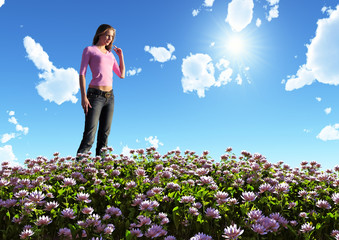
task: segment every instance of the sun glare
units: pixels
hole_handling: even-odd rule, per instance
[[[227,48],[230,53],[235,56],[238,57],[242,56],[246,51],[246,43],[242,36],[238,35],[233,35],[232,37],[231,35],[227,42]]]

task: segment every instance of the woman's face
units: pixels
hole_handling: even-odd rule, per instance
[[[107,30],[104,34],[100,35],[99,39],[100,45],[104,45],[106,46],[110,44],[113,40],[113,31],[114,30],[111,29]]]

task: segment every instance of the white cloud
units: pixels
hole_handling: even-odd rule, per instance
[[[242,83],[243,81],[241,76],[239,75],[241,74],[237,74],[236,81],[238,85],[242,85]]]
[[[134,68],[127,71],[127,76],[132,76],[137,75],[143,70],[140,68],[135,68],[134,66]]]
[[[306,129],[302,130],[306,133],[310,133],[312,131],[308,129]]]
[[[172,54],[175,50],[174,46],[170,44],[167,44],[168,51],[166,48],[162,47],[155,47],[145,46],[144,49],[145,51],[150,53],[153,57],[154,58],[149,60],[153,61],[157,61],[162,63],[166,62],[170,60],[174,60],[177,58],[173,55]]]
[[[274,18],[278,18],[279,16],[279,12],[278,7],[280,6],[276,5],[270,8],[268,16],[266,17],[268,21],[270,21]]]
[[[131,156],[130,151],[132,149],[128,148],[127,144],[126,146],[124,146],[122,150],[122,154],[125,156],[130,156],[130,154]]]
[[[331,107],[329,107],[324,110],[327,115],[331,113],[332,110]]]
[[[197,91],[198,97],[201,98],[205,97],[205,91],[214,86],[219,87],[228,83],[232,81],[231,76],[233,74],[233,70],[229,66],[230,62],[225,59],[220,59],[218,63],[215,64],[216,67],[220,72],[218,79],[216,80],[214,76],[215,70],[212,59],[209,55],[205,54],[197,53],[199,54],[191,54],[183,59],[182,68],[183,77],[181,81],[184,93],[189,92]],[[240,84],[240,81],[237,82]]]
[[[205,97],[205,90],[214,85],[215,83],[214,68],[211,57],[208,55],[199,53],[194,55],[190,54],[190,55],[183,59],[182,68],[183,76],[181,80],[183,89],[184,92],[191,91],[189,92],[196,91],[200,98]]]
[[[215,46],[215,42],[211,42],[210,47],[214,47]]]
[[[15,112],[13,111],[9,111],[9,116],[14,116],[15,114]]]
[[[78,99],[74,96],[76,95],[79,89],[78,77],[78,73],[75,69],[71,68],[63,69],[65,68],[56,68],[53,63],[49,61],[49,56],[43,49],[40,44],[35,42],[31,37],[27,36],[24,39],[24,45],[29,58],[42,73],[39,74],[39,78],[44,79],[44,81],[40,82],[36,87],[39,95],[45,100],[49,100],[50,102],[54,102],[59,105],[66,101],[71,101],[72,103],[76,103]]]
[[[338,128],[339,130],[339,124],[332,125],[334,126],[329,125],[323,128],[319,134],[318,133],[317,138],[323,140],[323,141],[332,140],[339,140],[339,133]]]
[[[290,77],[289,76],[285,86],[285,90],[290,91],[296,89],[298,89],[306,85],[311,85],[314,81],[314,74],[310,68],[309,70],[305,64],[301,66],[300,66],[298,71],[297,72],[296,76],[294,75]]]
[[[207,7],[212,7],[214,2],[214,0],[205,0],[203,5]]]
[[[17,160],[17,159],[13,152],[13,150],[11,145],[5,145],[4,147],[0,147],[0,163],[5,162],[9,162],[9,165],[16,166],[21,165],[15,161]]]
[[[194,9],[192,12],[193,17],[197,16],[199,14],[200,10],[198,9]]]
[[[12,116],[12,117],[8,119],[9,122],[16,125],[17,123],[18,125],[17,119],[16,118]],[[11,116],[11,115],[10,114],[10,116]]]
[[[1,7],[5,4],[5,0],[0,0],[0,7]]]
[[[24,135],[27,135],[29,130],[29,128],[28,127],[24,127],[19,124],[16,125],[16,130],[22,132],[23,132]]]
[[[316,100],[319,102],[323,99],[319,97],[316,97]]]
[[[316,80],[321,83],[333,85],[339,85],[339,71],[337,58],[339,58],[339,31],[337,31],[339,27],[339,4],[336,9],[330,12],[330,17],[318,20],[316,34],[309,45],[307,45],[308,51],[306,55],[307,57],[306,63],[300,67],[296,75],[291,77],[286,83],[285,88],[288,91],[300,88],[306,85],[310,85]]]
[[[148,141],[153,147],[158,148],[160,144],[162,147],[163,145],[163,143],[159,142],[159,140],[156,135],[155,137],[151,136],[149,136],[151,137],[145,138],[145,141]]]
[[[266,0],[269,4],[270,5],[272,6],[278,4],[279,2],[279,0]]]
[[[257,18],[256,22],[256,26],[259,27],[260,27],[262,23],[261,19]]]
[[[11,134],[6,133],[4,134],[3,134],[1,139],[1,143],[5,143],[14,138],[15,138],[16,134],[15,136],[15,133],[9,133]]]
[[[229,23],[233,31],[239,32],[244,29],[247,25],[251,23],[253,15],[253,11],[254,5],[253,0],[231,0],[233,1],[228,4],[228,12],[227,17],[225,21]]]

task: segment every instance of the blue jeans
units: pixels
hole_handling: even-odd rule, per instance
[[[94,142],[98,124],[99,122],[99,128],[97,137],[96,156],[101,156],[100,149],[107,146],[108,138],[110,131],[112,121],[113,117],[114,107],[114,96],[113,91],[106,92],[96,89],[92,88],[88,88],[87,97],[92,107],[88,109],[88,113],[85,117],[85,126],[82,140],[77,153],[88,153],[90,150]]]

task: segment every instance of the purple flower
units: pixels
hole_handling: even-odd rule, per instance
[[[210,207],[206,209],[205,212],[206,216],[209,217],[216,219],[222,218],[221,217],[218,210],[217,210],[213,208]]]
[[[72,178],[64,178],[63,181],[64,184],[60,186],[63,187],[72,186],[76,185],[76,180]]]
[[[152,225],[147,231],[145,234],[145,236],[149,238],[153,238],[157,237],[164,236],[167,234],[167,230],[166,232],[161,226],[157,225]]]
[[[199,233],[197,234],[191,238],[189,239],[192,240],[213,240],[211,236],[201,233]]]
[[[112,224],[108,224],[104,230],[104,234],[109,234],[107,235],[111,234],[113,234],[111,233],[115,230],[115,226]]]
[[[326,209],[330,209],[331,207],[331,205],[325,200],[318,200],[316,204],[317,207]]]
[[[47,202],[45,205],[45,210],[47,211],[51,211],[53,209],[58,207],[60,205],[56,202],[55,201],[51,202]]]
[[[115,216],[121,216],[122,214],[121,210],[119,208],[111,207],[106,209],[106,214],[108,214],[112,216],[114,215]]]
[[[26,190],[21,190],[13,195],[17,198],[22,198],[27,196],[28,195],[28,191]]]
[[[189,214],[193,215],[194,216],[198,216],[199,214],[199,213],[198,209],[194,207],[190,207],[189,210]]]
[[[339,193],[333,193],[331,197],[332,199],[335,204],[339,204]]]
[[[52,219],[50,217],[46,216],[40,216],[35,223],[37,226],[47,225],[51,223],[52,221]]]
[[[242,196],[242,199],[246,202],[250,202],[254,201],[257,197],[257,196],[254,192],[250,192],[251,191],[247,192],[243,192],[241,198]]]
[[[79,193],[78,192],[76,200],[78,201],[82,201],[86,203],[90,203],[92,201],[88,199],[90,195],[87,193],[81,193],[83,192]]]
[[[251,229],[255,232],[261,235],[266,235],[267,233],[266,228],[260,224],[259,224],[255,223],[257,224],[252,224]]]
[[[68,228],[61,228],[60,230],[59,228],[58,235],[60,236],[64,236],[64,237],[72,239],[72,237],[71,230]]]
[[[74,216],[74,212],[71,208],[67,208],[61,211],[62,217],[67,218],[73,219],[77,216]]]
[[[140,229],[137,228],[137,229],[134,228],[130,230],[131,235],[134,236],[138,237],[142,237],[143,235]]]
[[[180,201],[180,203],[193,203],[195,201],[195,197],[191,196],[183,196]]]
[[[250,220],[256,220],[260,219],[263,215],[262,216],[262,211],[260,210],[252,210],[247,214]]]
[[[45,197],[45,196],[41,191],[37,191],[37,190],[35,191],[30,193],[30,195],[28,197],[29,201],[37,203],[40,203]]]
[[[176,240],[176,238],[175,237],[170,235],[170,236],[165,237],[165,239],[163,240]]]
[[[315,228],[311,225],[313,224],[307,223],[306,223],[301,226],[301,230],[300,231],[304,233],[306,233],[311,231]]]
[[[33,235],[35,233],[30,229],[24,229],[21,233],[20,235],[20,239],[25,239]]]
[[[80,211],[84,214],[92,214],[94,210],[92,207],[86,207],[84,208]]]
[[[245,231],[240,228],[240,226],[238,229],[236,224],[234,224],[224,229],[224,235],[221,236],[225,238],[228,239],[238,239],[238,237]]]

